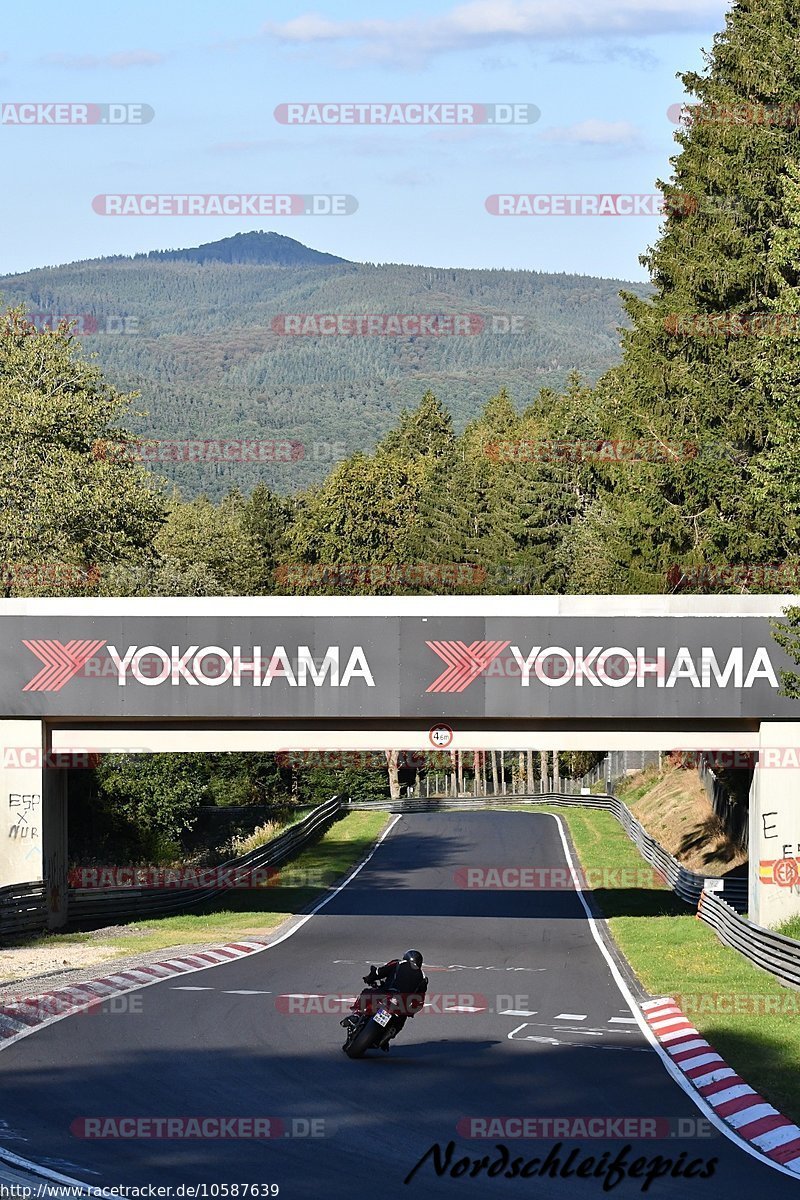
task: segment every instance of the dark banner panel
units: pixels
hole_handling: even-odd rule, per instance
[[[490,718],[702,719],[796,717],[800,704],[780,696],[780,671],[794,666],[773,640],[768,617],[666,616],[334,616],[219,616],[0,616],[0,713],[1,717],[215,719]]]

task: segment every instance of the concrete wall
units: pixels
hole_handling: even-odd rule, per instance
[[[749,915],[757,924],[772,928],[791,917],[800,915],[800,723],[766,722],[761,726],[759,756],[750,796],[750,844]]]
[[[38,720],[0,720],[0,886],[43,879],[42,847],[43,843],[43,723]]]

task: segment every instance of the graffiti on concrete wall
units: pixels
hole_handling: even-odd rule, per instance
[[[762,827],[762,841],[775,843],[774,850],[776,857],[759,859],[759,879],[762,884],[794,889],[800,893],[800,843],[782,841],[779,828],[773,819],[780,814],[774,811],[761,813]]]
[[[34,793],[9,793],[9,814],[8,839],[32,841],[38,839],[40,828],[40,821],[41,795]]]

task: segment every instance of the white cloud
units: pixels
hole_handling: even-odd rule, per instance
[[[632,146],[640,144],[641,138],[640,131],[631,122],[607,122],[596,119],[589,119],[582,122],[563,127],[555,127],[542,131],[542,140],[559,144],[617,146]]]
[[[138,50],[114,52],[104,55],[78,55],[59,52],[48,54],[41,60],[46,64],[81,70],[91,70],[104,68],[125,69],[132,67],[158,65],[165,61],[165,55],[154,51]]]
[[[336,20],[310,12],[280,23],[270,22],[262,27],[262,33],[289,44],[304,45],[343,42],[357,43],[364,56],[388,61],[426,58],[438,53],[517,42],[586,38],[616,38],[715,29],[721,26],[728,0],[562,0],[558,5],[549,0],[470,0],[439,16],[399,19]]]

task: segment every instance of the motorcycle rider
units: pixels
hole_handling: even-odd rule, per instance
[[[401,959],[392,959],[380,967],[373,966],[370,972],[362,978],[367,985],[351,1009],[355,1014],[376,1009],[379,1001],[389,992],[401,993],[401,1014],[396,1016],[378,1044],[383,1051],[388,1052],[390,1041],[402,1030],[408,1017],[412,1017],[422,1008],[429,981],[422,971],[423,956],[419,950],[407,950]],[[353,1020],[348,1017],[342,1024]]]

